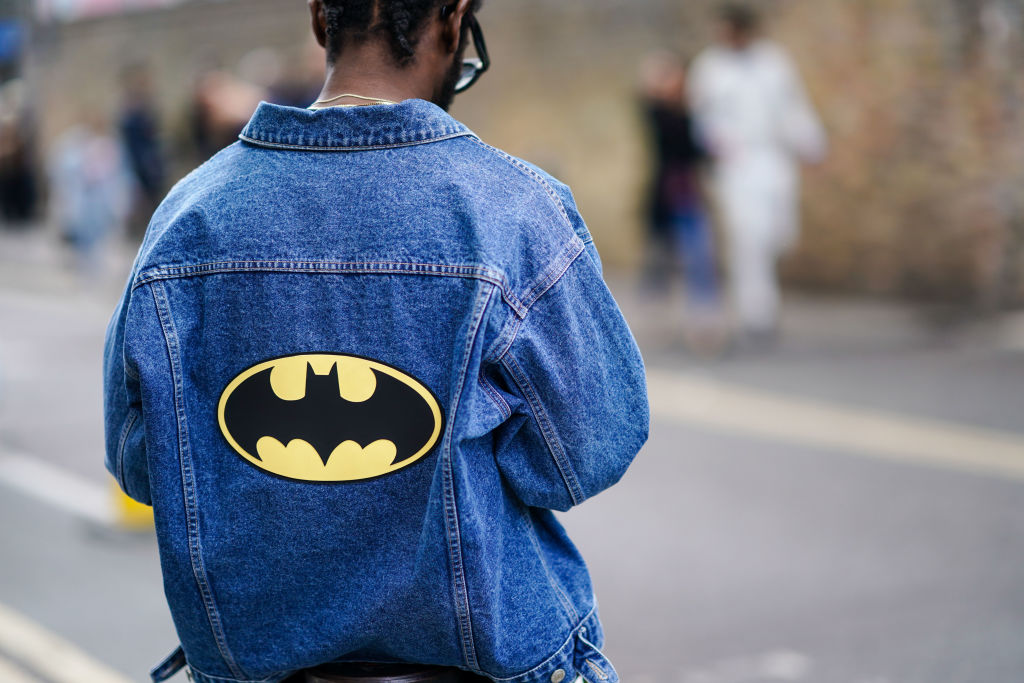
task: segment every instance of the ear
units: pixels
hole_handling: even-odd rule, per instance
[[[442,25],[441,38],[446,51],[450,54],[456,53],[461,45],[463,20],[466,14],[469,10],[473,0],[458,0],[453,11],[442,19]]]
[[[317,42],[321,47],[326,49],[327,43],[327,38],[326,17],[322,0],[308,0],[307,4],[310,10],[313,34]]]

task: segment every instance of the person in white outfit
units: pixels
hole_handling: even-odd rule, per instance
[[[823,160],[827,144],[824,129],[807,96],[794,64],[780,46],[760,36],[758,15],[749,7],[729,4],[721,9],[721,35],[718,43],[704,50],[692,63],[690,82],[691,104],[699,133],[713,160],[713,186],[729,246],[729,267],[736,313],[742,333],[755,338],[774,337],[780,306],[780,290],[776,270],[779,255],[795,244],[799,231],[799,164]]]

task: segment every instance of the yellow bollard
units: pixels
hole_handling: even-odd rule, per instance
[[[154,525],[152,508],[133,500],[122,491],[114,480],[111,484],[114,498],[114,519],[117,526],[121,529],[129,531],[145,531],[151,529]]]

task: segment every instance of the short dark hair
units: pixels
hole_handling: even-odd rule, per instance
[[[739,33],[748,34],[755,32],[760,27],[760,17],[757,11],[747,4],[731,2],[720,6],[718,14],[721,20],[728,26]]]
[[[393,55],[398,63],[404,65],[414,60],[416,47],[423,29],[430,14],[454,3],[450,0],[323,0],[326,22],[328,61],[333,63],[340,54],[346,41],[361,41],[373,33],[386,33],[390,41]],[[482,0],[474,0],[469,11],[478,10]]]

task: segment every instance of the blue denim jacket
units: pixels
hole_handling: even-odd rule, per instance
[[[154,507],[165,591],[190,669],[202,683],[276,682],[298,669],[333,661],[408,662],[458,667],[507,683],[570,680],[579,674],[592,683],[616,683],[617,675],[600,650],[603,637],[588,571],[551,510],[566,510],[617,482],[647,438],[648,410],[642,361],[629,329],[603,281],[597,253],[567,187],[528,164],[491,147],[439,108],[418,99],[395,105],[312,111],[262,103],[237,141],[177,184],[155,214],[107,333],[105,363],[106,465],[129,496]]]

